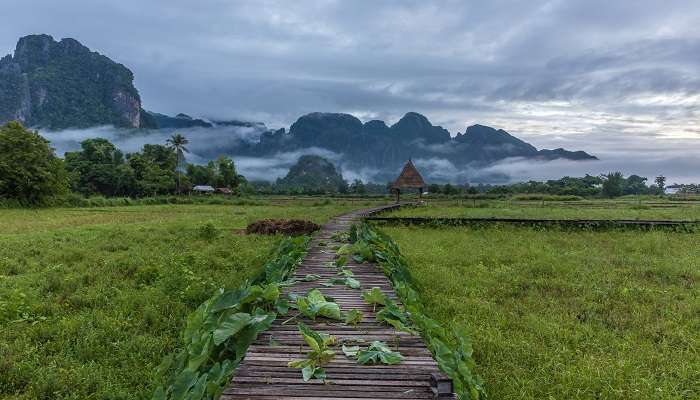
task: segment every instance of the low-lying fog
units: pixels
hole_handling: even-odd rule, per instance
[[[459,168],[444,158],[414,159],[415,163],[429,181],[460,183],[466,182],[501,183],[521,181],[555,179],[567,176],[597,175],[613,171],[622,171],[625,175],[636,174],[652,178],[660,174],[667,176],[669,183],[700,183],[700,139],[658,137],[646,135],[577,134],[556,136],[536,135],[520,137],[539,148],[550,148],[563,147],[573,151],[581,149],[599,157],[599,161],[571,161],[567,160],[539,161],[516,158],[504,160],[486,167],[474,168]],[[234,149],[242,142],[256,142],[261,132],[260,128],[234,127],[177,129],[189,139],[187,162],[204,163],[221,153],[233,158],[240,173],[252,180],[273,180],[286,174],[289,168],[302,154],[316,154],[327,158],[339,165],[346,180],[383,181],[375,178],[381,171],[372,168],[350,169],[342,155],[321,148],[310,148],[297,151],[280,153],[269,157],[252,157],[236,155]],[[42,135],[50,140],[59,155],[79,149],[81,140],[98,137],[108,139],[125,153],[138,152],[145,143],[164,144],[174,131],[169,129],[142,131],[101,127],[81,130],[41,131]]]

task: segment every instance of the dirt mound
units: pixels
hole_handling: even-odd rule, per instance
[[[251,223],[247,226],[246,231],[247,234],[261,234],[270,235],[279,233],[287,235],[298,235],[309,234],[320,229],[320,226],[310,221],[302,220],[265,219]]]

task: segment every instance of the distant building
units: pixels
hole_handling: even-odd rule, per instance
[[[216,188],[216,192],[219,193],[227,195],[232,195],[233,193],[233,192],[230,188],[224,187],[220,188]]]
[[[664,188],[664,193],[670,195],[676,194],[679,192],[680,188],[678,187],[668,187]]]
[[[217,190],[213,187],[208,185],[195,185],[192,190],[195,192],[200,193],[213,193]]]

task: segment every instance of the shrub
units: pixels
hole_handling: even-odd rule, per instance
[[[212,221],[209,221],[200,225],[197,229],[198,236],[203,239],[208,240],[212,240],[218,237],[219,233],[216,227]]]

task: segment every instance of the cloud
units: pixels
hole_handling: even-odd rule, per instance
[[[35,32],[74,38],[132,69],[146,109],[174,115],[179,112],[209,117],[263,121],[274,128],[290,125],[299,115],[314,111],[344,112],[394,122],[407,110],[418,111],[455,133],[476,122],[502,128],[542,148],[551,142],[569,143],[587,136],[580,146],[563,146],[632,162],[658,152],[651,144],[637,150],[640,136],[668,152],[662,164],[637,167],[673,171],[683,180],[682,165],[697,170],[691,159],[700,147],[692,139],[700,137],[700,32],[697,28],[700,12],[696,0],[591,0],[587,1],[515,0],[476,1],[446,0],[438,3],[419,0],[294,1],[270,0],[243,2],[212,0],[194,7],[189,0],[107,1],[4,0],[4,9],[12,11],[12,18],[0,25],[0,54],[12,52],[18,37]],[[136,137],[123,143],[132,150],[140,145]]]
[[[186,146],[190,151],[189,158],[195,162],[215,158],[220,154],[224,154],[243,143],[253,143],[258,141],[261,133],[266,130],[262,126],[250,127],[218,126],[214,128],[196,128],[149,130],[139,130],[119,129],[108,126],[87,129],[70,129],[58,131],[52,131],[40,130],[40,134],[49,140],[59,156],[66,152],[80,149],[80,142],[86,139],[99,137],[107,139],[113,143],[121,150],[126,153],[140,152],[144,144],[166,144],[167,139],[174,133],[184,133],[191,142]]]
[[[406,109],[424,113],[454,132],[477,120],[515,132],[522,118],[552,129],[567,123],[546,117],[555,101],[559,110],[592,115],[607,111],[613,117],[639,117],[663,119],[669,108],[652,105],[625,106],[640,96],[691,97],[699,93],[700,32],[695,28],[700,12],[695,0],[672,0],[664,2],[641,0],[571,2],[543,0],[524,1],[498,0],[489,2],[448,0],[439,4],[417,0],[367,1],[286,1],[234,2],[216,0],[194,7],[186,0],[141,2],[136,0],[106,1],[5,0],[5,8],[13,10],[13,19],[0,26],[0,51],[10,52],[19,36],[40,31],[59,37],[72,37],[132,68],[146,108],[171,114],[182,112],[215,117],[263,120],[274,126],[288,126],[297,116],[312,111],[344,111],[396,120]],[[686,115],[678,126],[692,125],[694,120]],[[700,103],[697,98],[686,106],[696,111]],[[586,123],[568,129],[591,127]]]

